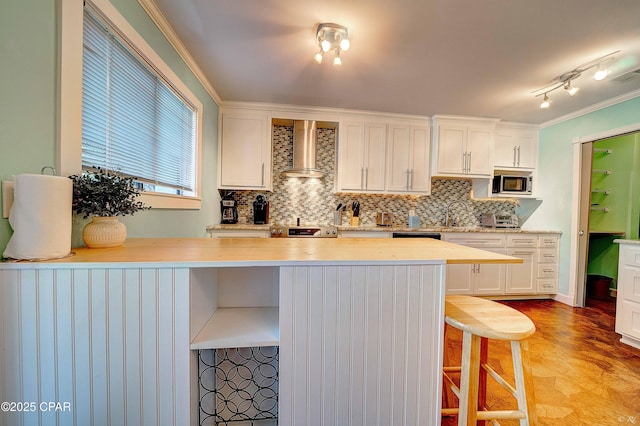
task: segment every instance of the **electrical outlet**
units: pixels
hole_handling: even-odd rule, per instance
[[[8,218],[10,210],[14,200],[14,192],[13,181],[3,181],[1,186],[2,190],[2,218]]]

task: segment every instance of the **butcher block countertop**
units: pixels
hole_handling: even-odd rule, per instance
[[[0,269],[26,268],[30,269],[103,267],[107,264],[145,264],[157,266],[209,267],[224,266],[256,266],[368,264],[477,264],[500,263],[522,263],[521,259],[433,239],[425,239],[305,238],[272,239],[264,238],[230,238],[220,239],[198,238],[145,238],[139,239],[128,239],[122,247],[99,249],[73,248],[73,255],[62,259],[36,262],[2,262]]]

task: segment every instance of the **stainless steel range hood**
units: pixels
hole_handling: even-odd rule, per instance
[[[317,140],[317,125],[316,121],[306,120],[294,120],[293,143],[293,162],[292,167],[282,171],[282,174],[288,177],[321,178],[325,173],[316,168]]]

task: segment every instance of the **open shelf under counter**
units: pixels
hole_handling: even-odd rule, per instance
[[[243,307],[241,308],[218,308],[206,324],[191,343],[191,350],[206,349],[252,347],[269,346],[278,346],[280,341],[279,322],[279,307]]]

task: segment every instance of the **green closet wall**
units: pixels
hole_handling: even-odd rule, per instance
[[[612,242],[617,238],[626,238],[637,239],[639,235],[640,217],[640,207],[638,194],[640,194],[640,134],[631,134],[607,139],[595,142],[592,166],[592,207],[589,224],[590,237],[587,274],[601,275],[613,278],[617,283],[618,245]],[[609,194],[597,191],[610,190]],[[614,234],[624,232],[624,236]],[[610,170],[610,174],[603,173]],[[611,153],[606,152],[611,149]]]

